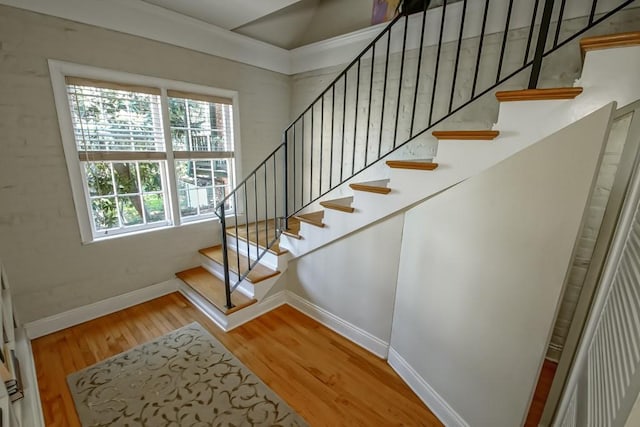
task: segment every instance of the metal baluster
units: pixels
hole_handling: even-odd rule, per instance
[[[368,104],[368,116],[366,124],[366,137],[364,163],[364,167],[366,167],[368,162],[369,136],[370,132],[371,114],[372,103],[373,85],[374,74],[375,60],[375,43],[372,48],[371,70],[370,75],[370,82]]]
[[[331,128],[330,151],[330,155],[329,176],[329,188],[332,189],[333,165],[334,143],[334,133],[335,111],[335,84],[332,87],[332,93],[331,116]]]
[[[474,78],[472,89],[471,98],[474,98],[476,88],[479,71],[479,67],[481,58],[482,49],[483,47],[484,35],[486,27],[487,19],[489,4],[489,0],[485,0],[485,7],[483,17],[483,22],[481,31],[479,44],[476,63]]]
[[[314,107],[311,110],[311,135],[310,158],[310,179],[309,186],[310,190],[309,199],[309,203],[311,203],[313,196],[313,162],[314,140],[315,125],[314,120]]]
[[[227,255],[227,243],[226,222],[224,208],[222,207],[220,216],[222,235],[223,261],[224,272],[225,290],[226,305],[224,306],[228,309],[232,308],[233,306],[231,299],[230,279],[229,274],[229,265]]]
[[[500,82],[500,78],[503,62],[504,56],[508,34],[509,26],[512,12],[513,4],[513,0],[510,0],[509,3],[507,15],[507,19],[505,25],[502,41],[501,51],[500,56],[497,73],[496,79],[496,83]]]
[[[342,135],[341,154],[340,159],[341,157],[340,168],[340,183],[344,182],[343,181],[343,176],[344,156],[345,134],[346,114],[347,92],[347,85],[348,81],[347,78],[347,74],[345,74],[344,79],[343,102],[342,130]],[[354,145],[355,145],[355,140],[353,141]]]
[[[243,186],[244,191],[245,211],[245,222],[246,240],[247,256],[249,256],[250,252],[250,237],[249,226],[249,209],[248,202],[247,187],[246,182]],[[238,264],[238,276],[240,273],[240,268]]]
[[[355,172],[355,158],[356,154],[355,152],[356,148],[357,134],[358,114],[359,100],[360,71],[361,67],[361,62],[358,58],[357,68],[356,89],[355,105],[354,118],[354,131],[352,157],[352,176]]]
[[[592,24],[594,19],[595,13],[597,6],[597,0],[593,0],[592,6],[589,17],[589,25],[591,25]]]
[[[554,42],[553,46],[556,47],[558,43],[561,28],[561,24],[563,19],[565,4],[566,0],[562,0],[561,3],[558,19],[555,36],[554,38]]]
[[[323,194],[322,193],[322,188],[323,166],[323,151],[324,129],[324,99],[325,101],[324,94],[321,99],[321,106],[320,129],[320,142],[319,165],[319,195]]]
[[[399,78],[398,93],[395,123],[393,143],[393,147],[396,148],[398,126],[399,120],[400,105],[402,90],[403,77],[405,57],[406,46],[408,25],[408,13],[405,16],[405,23],[403,37],[403,44],[401,56],[401,65]]]
[[[457,47],[452,86],[449,106],[448,113],[451,113],[453,107],[453,103],[455,94],[455,90],[459,65],[460,54],[461,50],[461,43],[462,43],[464,27],[466,15],[467,0],[463,0],[462,13],[461,18],[461,22]]]
[[[417,66],[416,79],[414,91],[413,105],[412,110],[412,115],[410,127],[410,138],[412,138],[414,134],[413,134],[417,101],[418,97],[420,76],[423,51],[424,43],[424,36],[426,19],[427,7],[427,2],[424,2],[424,5],[422,19],[420,40]]]
[[[527,63],[532,39],[535,26],[535,21],[540,0],[536,0],[534,4],[534,7],[531,21],[529,33],[523,63],[524,67]]]
[[[301,147],[300,151],[301,151],[301,180],[300,186],[301,196],[300,201],[301,199],[301,205],[305,204],[304,203],[304,181],[305,177],[304,158],[305,136],[305,117],[303,114],[301,122],[301,132],[302,136]]]
[[[296,209],[296,124],[294,121],[293,128],[293,136],[292,153],[293,157],[292,168],[293,168],[292,172],[293,176],[292,183],[292,190],[293,198],[292,202],[294,212]]]
[[[234,212],[235,225],[236,245],[236,255],[238,270],[239,272],[240,260],[240,254],[239,256],[240,248],[239,236],[238,227],[237,204],[237,191],[234,191],[233,195],[234,199],[234,207],[235,205]]]
[[[284,141],[284,182],[283,198],[284,196],[284,218],[288,218],[289,214],[288,203],[289,194],[288,189],[288,182],[289,178],[288,173],[289,169],[288,168],[288,141],[286,133],[284,136],[285,140]],[[289,220],[284,220],[287,221]]]
[[[431,106],[430,107],[428,123],[430,127],[432,123],[433,112],[435,103],[436,91],[436,87],[438,76],[439,64],[441,55],[442,43],[445,22],[446,16],[447,0],[443,0],[442,16],[440,30],[438,45],[434,76],[432,88]]]
[[[391,39],[391,30],[388,31],[385,65],[384,79],[383,83],[382,102],[381,109],[380,128],[377,159],[379,159],[381,155],[381,151],[383,135],[384,120],[384,116],[386,99],[386,92],[387,82],[389,63],[389,58]]]
[[[258,198],[258,187],[257,180],[258,182],[257,173],[254,173],[254,194],[255,216],[255,220],[256,242],[256,259],[258,258],[259,244],[260,241],[259,236],[259,221]],[[247,254],[248,262],[251,263],[250,255],[251,254]]]
[[[268,248],[270,240],[269,237],[269,222],[268,207],[268,203],[267,168],[267,164],[265,161],[264,166],[264,191],[265,213],[265,241],[266,243],[265,248]]]
[[[529,89],[533,89],[537,87],[539,76],[541,69],[546,43],[552,15],[553,5],[553,0],[546,0],[543,12],[542,19],[535,52],[529,84]]]

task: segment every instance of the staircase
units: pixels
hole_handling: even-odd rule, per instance
[[[563,40],[558,40],[561,24],[556,24],[556,32],[550,30],[554,1],[546,1],[544,9],[534,8],[531,22],[541,21],[540,30],[532,24],[529,29],[529,41],[522,66],[510,71],[502,64],[512,8],[508,13],[496,79],[482,90],[476,85],[481,61],[477,59],[473,87],[466,102],[454,101],[455,74],[449,84],[452,96],[442,101],[436,95],[440,54],[449,8],[458,8],[461,37],[465,25],[467,0],[441,8],[434,82],[428,102],[420,101],[422,57],[427,11],[411,16],[398,16],[334,81],[284,133],[283,141],[218,207],[222,228],[221,245],[200,250],[202,265],[176,274],[187,286],[182,290],[222,327],[228,330],[264,312],[259,303],[284,274],[291,258],[298,257],[431,197],[491,167],[612,101],[622,106],[635,100],[638,95],[626,89],[624,78],[603,80],[588,68],[591,53],[606,49],[618,52],[624,47],[640,48],[640,32],[583,38],[580,46],[586,62],[582,78],[572,87],[535,89],[544,57],[634,1],[618,2],[608,10],[595,14],[596,1],[587,5],[588,24]],[[447,119],[493,90],[499,106],[498,120],[492,129],[446,129]],[[407,92],[402,83],[412,25],[419,28],[420,45],[414,87]],[[495,91],[500,85],[522,76],[531,69],[530,89]],[[383,86],[381,112],[373,107],[373,86],[378,83]],[[421,104],[430,104],[427,122],[417,130]],[[402,94],[414,92],[406,104],[413,107],[411,114],[401,115]],[[393,55],[399,56],[399,79],[390,76]],[[488,6],[487,0],[477,56],[481,56]],[[399,85],[397,97],[385,102],[388,86]],[[384,77],[379,83],[374,81],[375,67],[384,69]],[[402,49],[395,53],[392,37],[403,39]],[[462,41],[458,38],[455,67],[457,73]],[[439,116],[433,105],[448,105],[447,111]],[[537,32],[537,46],[528,53]],[[353,129],[347,129],[349,110]],[[362,74],[367,59],[370,71]],[[393,122],[391,130],[385,128],[388,121]],[[378,54],[387,60],[378,63]],[[355,89],[348,86],[356,78]],[[424,145],[438,149],[424,150]]]

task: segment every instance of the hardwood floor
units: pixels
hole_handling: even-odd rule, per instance
[[[530,407],[527,419],[525,423],[525,427],[537,427],[541,418],[544,408],[557,368],[558,364],[545,359],[538,381],[533,400]]]
[[[32,341],[39,386],[46,426],[80,426],[66,382],[68,374],[155,338],[194,321],[199,322],[223,343],[237,357],[313,426],[442,426],[438,420],[411,391],[385,362],[290,307],[283,306],[228,333],[222,331],[180,294],[175,293]]]

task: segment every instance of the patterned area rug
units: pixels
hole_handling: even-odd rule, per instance
[[[198,426],[306,426],[305,421],[293,411],[271,390],[198,323],[193,323],[152,341],[68,376],[67,380],[72,393],[78,415],[83,426],[173,426],[177,427]]]

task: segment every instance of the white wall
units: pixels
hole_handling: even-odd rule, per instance
[[[242,170],[248,172],[281,142],[281,132],[289,117],[290,79],[284,75],[158,42],[5,6],[0,6],[0,203],[0,256],[12,281],[17,313],[22,321],[34,320],[170,279],[175,272],[198,264],[197,250],[219,240],[217,225],[212,221],[81,246],[46,59],[55,59],[239,91]]]
[[[612,106],[608,106],[482,173],[408,211],[405,218],[391,346],[417,373],[468,425],[476,427],[513,427],[523,422],[544,356],[567,271],[607,129]]]
[[[397,215],[362,230],[297,259],[290,261],[287,280],[287,289],[314,305],[320,307],[350,324],[369,333],[381,341],[388,343],[391,336],[391,325],[402,234],[404,215]]]

